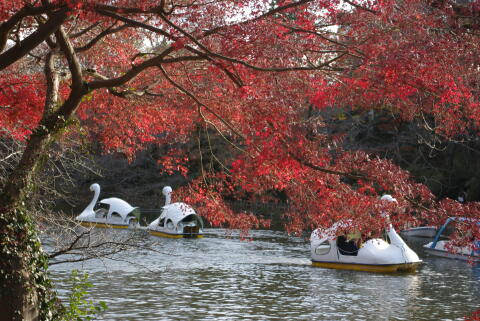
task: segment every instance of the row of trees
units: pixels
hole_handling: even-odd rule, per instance
[[[476,202],[463,205],[449,199],[439,200],[423,185],[413,181],[408,173],[389,161],[366,153],[342,148],[342,134],[332,135],[325,129],[324,119],[309,112],[312,108],[347,107],[361,113],[376,110],[387,111],[401,122],[417,122],[438,140],[468,141],[478,139],[480,120],[478,92],[478,7],[476,2],[460,5],[454,1],[398,0],[354,2],[350,0],[204,0],[116,0],[5,0],[0,5],[0,119],[2,137],[23,142],[22,156],[0,188],[0,307],[2,320],[31,320],[52,318],[57,310],[54,296],[50,292],[46,275],[47,261],[37,237],[32,217],[25,207],[34,188],[34,178],[50,155],[52,144],[80,135],[101,143],[106,152],[120,152],[130,159],[147,144],[177,144],[213,131],[223,138],[230,149],[230,158],[217,157],[210,147],[208,157],[218,165],[201,169],[202,175],[185,188],[183,198],[198,207],[204,217],[213,224],[242,228],[268,223],[248,214],[233,213],[223,198],[259,198],[280,191],[291,205],[285,216],[288,231],[297,232],[331,224],[340,219],[351,219],[355,227],[363,231],[377,230],[384,226],[381,211],[390,210],[394,225],[421,220],[435,224],[452,214],[479,218],[480,207]],[[168,170],[183,170],[187,160],[182,150],[173,150],[158,161]],[[377,200],[382,193],[392,193],[399,202],[393,209]]]

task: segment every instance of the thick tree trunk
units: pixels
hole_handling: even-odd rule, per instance
[[[0,321],[23,320],[42,320],[51,319],[55,311],[55,300],[50,290],[51,286],[46,273],[48,262],[43,252],[31,217],[25,212],[23,204],[32,188],[32,179],[35,174],[43,165],[47,158],[49,146],[62,132],[84,96],[89,90],[88,86],[83,82],[82,69],[69,38],[60,25],[66,17],[66,9],[61,9],[56,14],[49,14],[49,20],[43,25],[38,28],[36,36],[26,38],[24,43],[33,46],[55,32],[58,48],[52,48],[52,52],[47,57],[45,68],[45,73],[47,80],[47,93],[43,118],[28,140],[26,148],[18,165],[9,177],[0,194]],[[72,83],[70,95],[58,109],[55,108],[58,91],[58,77],[55,73],[55,54],[57,49],[64,54],[70,70]],[[22,57],[23,51],[13,51],[9,50],[0,55],[0,70]],[[2,61],[7,57],[11,57],[10,61]],[[21,50],[31,48],[27,46]]]
[[[46,274],[48,263],[47,259],[43,253],[32,219],[23,208],[23,203],[26,199],[31,188],[33,176],[42,166],[47,157],[49,146],[61,133],[86,92],[88,88],[76,87],[71,93],[69,97],[57,111],[45,116],[41,123],[29,138],[21,160],[7,181],[0,194],[0,321],[33,320],[42,320],[49,319],[48,315],[55,312],[55,302],[50,290],[50,283]]]
[[[0,252],[0,321],[25,320],[40,320],[41,311],[40,306],[40,296],[45,294],[46,285],[38,284],[38,281],[44,279],[41,274],[46,272],[40,266],[42,252],[34,253],[40,249],[33,247],[35,234],[24,220],[15,213],[2,211],[2,217],[0,220],[0,241],[2,245]],[[40,294],[39,286],[43,286]],[[45,301],[49,301],[47,297]]]
[[[30,140],[21,162],[8,182],[0,196],[0,317],[0,321],[23,320],[45,320],[48,313],[54,313],[50,288],[46,273],[47,259],[44,255],[32,219],[23,209],[22,200],[31,182],[32,175],[41,164],[47,150],[49,135],[41,137],[33,136]]]
[[[43,130],[37,131],[30,137],[20,163],[9,178],[0,195],[0,312],[0,321],[7,320],[38,320],[45,319],[52,296],[49,292],[49,284],[46,275],[47,259],[44,255],[32,219],[23,209],[23,202],[31,184],[33,175],[43,163],[52,135]]]

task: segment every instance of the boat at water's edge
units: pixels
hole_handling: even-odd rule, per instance
[[[436,234],[438,230],[435,226],[417,226],[419,227],[414,227],[410,228],[400,231],[400,234],[405,237],[420,237],[431,238],[435,237]]]
[[[449,217],[438,231],[433,240],[424,246],[424,250],[429,254],[436,256],[453,259],[463,260],[467,261],[480,262],[480,240],[473,240],[469,246],[460,247],[450,246],[451,240],[448,239],[449,235],[453,232],[455,224],[459,222],[469,224],[475,224],[480,227],[480,221],[476,221],[468,218],[460,217]]]

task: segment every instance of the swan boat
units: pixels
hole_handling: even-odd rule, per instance
[[[172,190],[170,186],[164,187],[162,192],[166,199],[165,204],[162,208],[161,214],[158,218],[148,225],[147,229],[151,235],[156,236],[170,238],[199,238],[203,237],[203,219],[198,215],[196,213],[192,207],[182,202],[171,203],[171,196]]]
[[[386,233],[391,243],[379,238],[368,240],[358,247],[353,240],[348,241],[344,235],[336,237],[327,231],[324,233],[318,229],[313,232],[311,238],[311,258],[313,266],[328,268],[350,270],[387,273],[390,272],[414,272],[420,263],[422,262],[414,251],[410,249],[400,236],[396,232],[392,226],[389,226]]]
[[[121,228],[134,228],[138,226],[138,208],[132,206],[124,200],[115,197],[104,199],[97,203],[100,192],[100,185],[95,183],[90,186],[90,190],[94,192],[94,197],[88,206],[75,218],[82,226],[89,227]]]
[[[336,236],[338,228],[348,226],[343,222],[338,222],[328,229],[318,229],[313,231],[310,239],[311,245],[311,257],[312,265],[318,267],[348,270],[385,273],[404,272],[414,272],[422,262],[417,255],[404,241],[397,233],[391,224],[386,228],[387,241],[380,238],[370,239],[362,243],[360,233],[354,233],[350,240],[344,235]],[[389,195],[384,195],[381,200],[396,201]]]
[[[468,218],[458,217],[449,217],[438,231],[432,242],[427,243],[424,247],[425,251],[431,255],[454,259],[464,260],[469,261],[480,262],[480,240],[472,240],[471,246],[458,247],[449,245],[450,242],[449,237],[455,230],[455,225],[461,222],[465,223],[476,224],[479,229],[480,227],[480,221],[476,221]]]

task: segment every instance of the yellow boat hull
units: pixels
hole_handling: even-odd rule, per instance
[[[150,230],[149,233],[151,235],[159,237],[170,238],[203,238],[203,234],[191,235],[176,234],[172,234],[156,231],[154,231]]]
[[[119,225],[102,223],[94,222],[89,222],[81,221],[83,222],[79,222],[79,224],[85,227],[106,228],[112,228],[123,229],[127,229],[130,227],[127,225]]]
[[[346,263],[324,262],[312,261],[312,266],[318,267],[334,269],[349,270],[370,272],[385,273],[394,273],[411,272],[415,272],[417,268],[421,262],[398,264],[380,265],[358,264]]]

